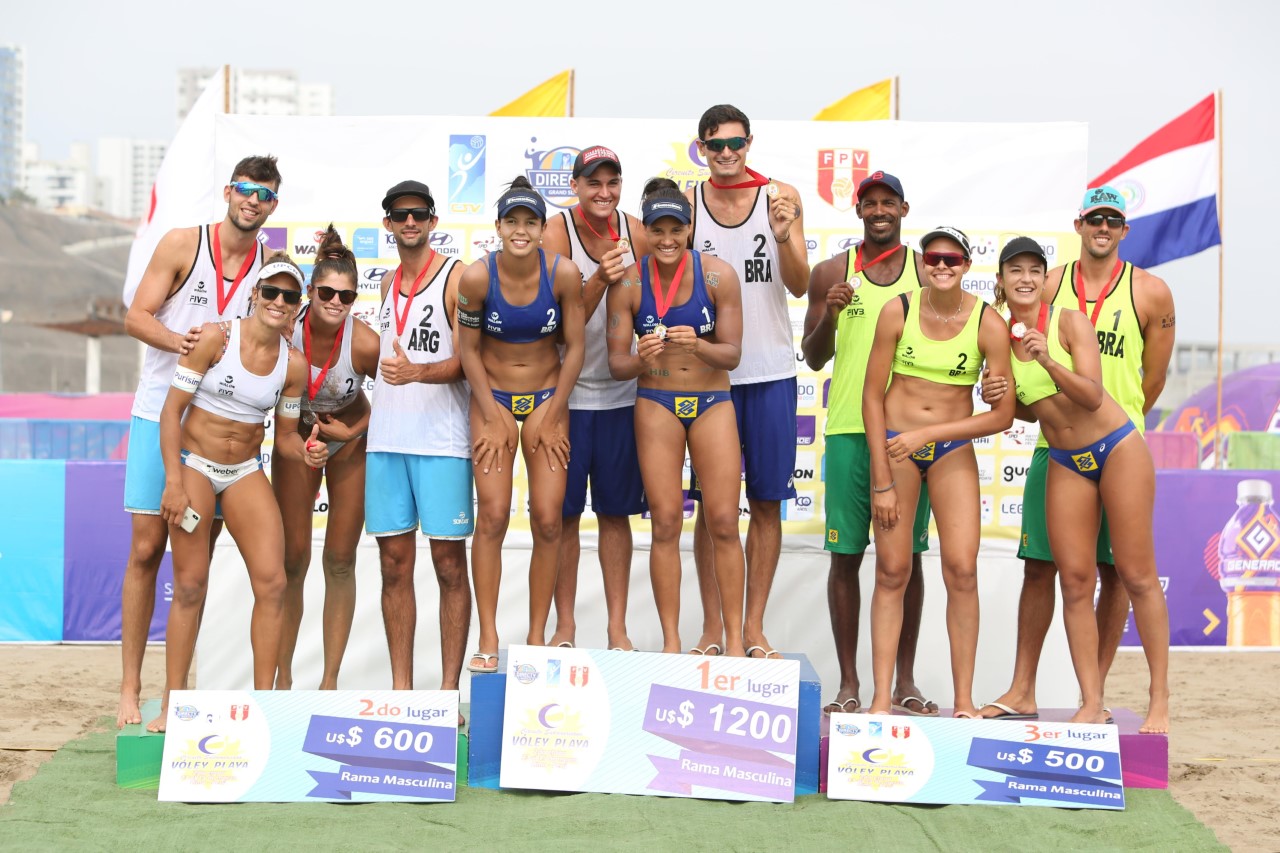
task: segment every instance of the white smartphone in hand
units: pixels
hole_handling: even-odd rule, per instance
[[[201,520],[201,515],[188,506],[185,511],[181,522],[179,526],[185,531],[189,533],[193,533]]]

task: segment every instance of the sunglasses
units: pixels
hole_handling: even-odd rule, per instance
[[[1126,221],[1124,217],[1119,215],[1106,215],[1099,213],[1092,213],[1083,217],[1083,221],[1090,226],[1095,227],[1100,227],[1105,220],[1108,227],[1114,229],[1119,229],[1123,227]]]
[[[927,251],[923,253],[923,259],[926,266],[936,266],[943,264],[950,268],[955,268],[964,264],[967,260],[963,254],[956,253],[936,252],[929,252]]]
[[[301,304],[302,294],[300,290],[296,290],[286,289],[271,285],[264,284],[259,286],[259,293],[264,302],[270,303],[275,301],[279,297],[283,296],[285,303],[289,305],[297,305]]]
[[[701,140],[703,145],[709,150],[713,152],[721,152],[727,147],[734,152],[743,149],[747,145],[749,140],[745,137],[738,136],[725,139],[716,138]]]
[[[316,286],[315,289],[318,300],[323,303],[330,302],[336,294],[343,305],[351,305],[356,300],[358,293],[354,290],[340,290],[327,286]]]
[[[411,214],[416,222],[424,222],[429,220],[434,217],[434,211],[429,208],[402,208],[387,210],[387,215],[393,222],[400,223],[406,222]]]
[[[231,188],[240,195],[248,196],[256,194],[259,201],[264,202],[274,201],[278,198],[278,194],[270,188],[256,183],[244,181],[237,181],[230,184]]]

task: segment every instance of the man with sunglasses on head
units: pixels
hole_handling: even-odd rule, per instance
[[[258,232],[277,207],[281,178],[274,156],[250,156],[237,163],[222,194],[229,207],[223,220],[213,224],[169,230],[160,241],[131,300],[125,320],[126,332],[147,345],[133,407],[125,478],[125,510],[131,514],[132,534],[122,593],[122,676],[117,727],[140,722],[141,669],[154,608],[158,573],[168,538],[168,527],[159,510],[166,477],[160,453],[159,419],[180,355],[191,353],[203,324],[245,317],[264,257]],[[210,547],[221,529],[221,522],[214,521]]]
[[[910,210],[899,178],[879,170],[862,181],[857,191],[855,212],[863,224],[864,236],[860,244],[814,266],[809,285],[809,302],[801,348],[809,368],[817,372],[834,357],[825,432],[827,537],[824,546],[831,556],[828,585],[828,603],[840,674],[838,693],[823,709],[828,712],[854,712],[861,708],[857,667],[860,601],[859,569],[868,545],[872,514],[870,457],[862,414],[863,385],[881,308],[900,294],[911,294],[921,288],[924,271],[923,256],[901,243],[901,222]],[[921,553],[928,548],[929,503],[926,483],[922,484],[914,519],[911,573],[905,590],[893,702],[894,708],[911,715],[937,715],[939,706],[923,697],[913,678],[924,594]]]
[[[437,223],[434,201],[426,184],[407,179],[388,190],[383,200],[383,226],[395,240],[400,262],[393,275],[384,276],[375,328],[380,334],[380,362],[373,390],[366,453],[366,530],[377,539],[381,563],[383,616],[391,663],[393,689],[413,689],[413,656],[417,614],[414,578],[419,528],[427,537],[440,590],[441,689],[458,690],[471,613],[471,593],[467,570],[465,540],[474,530],[469,401],[457,348],[455,315],[460,301],[458,287],[465,266],[457,259],[440,256],[430,246],[430,236]]]
[[[646,253],[645,231],[638,219],[617,211],[622,189],[621,163],[615,151],[599,144],[582,149],[574,163],[570,185],[579,204],[548,219],[542,241],[545,250],[571,259],[581,272],[586,317],[586,352],[581,372],[569,400],[569,442],[573,451],[569,461],[555,594],[556,626],[550,645],[572,647],[576,640],[575,608],[580,551],[580,526],[590,480],[592,509],[598,525],[598,557],[602,572],[606,607],[608,649],[633,649],[626,631],[626,614],[633,541],[629,516],[643,512],[644,502],[634,428],[636,381],[615,382],[608,369],[604,299],[609,286],[622,280],[625,269]]]
[[[1172,293],[1163,280],[1120,259],[1119,246],[1127,234],[1126,200],[1118,189],[1106,185],[1086,190],[1074,228],[1081,238],[1080,260],[1049,271],[1042,298],[1045,303],[1078,310],[1089,318],[1097,331],[1104,389],[1121,405],[1139,431],[1163,389],[1174,343],[1176,319]],[[1024,488],[1021,538],[1018,556],[1025,561],[1024,582],[1019,604],[1015,666],[1011,687],[1006,693],[980,710],[986,718],[1017,719],[1037,718],[1038,712],[1035,691],[1038,662],[1056,605],[1055,568],[1048,540],[1045,499],[1049,452],[1043,434],[1038,440]],[[1129,613],[1129,600],[1114,565],[1105,513],[1096,543],[1100,588],[1096,610],[1098,633],[1098,661],[1103,684],[1122,638]],[[983,401],[994,402],[1007,391],[1007,378],[984,378]],[[1020,406],[1019,417],[1030,418]]]
[[[744,460],[746,491],[750,512],[746,549],[747,576],[743,642],[752,657],[780,657],[764,636],[764,614],[781,549],[781,502],[796,497],[793,481],[796,439],[796,360],[787,296],[801,298],[808,290],[809,272],[799,193],[793,186],[764,176],[746,166],[752,138],[748,116],[732,105],[716,105],[704,112],[698,126],[698,149],[711,171],[709,179],[686,193],[696,212],[690,248],[721,258],[736,267],[741,281],[743,325],[741,361],[729,375]],[[720,651],[723,631],[709,534],[700,507],[695,523],[694,550],[704,611],[704,631],[695,652]]]

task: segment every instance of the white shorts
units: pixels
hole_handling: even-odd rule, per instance
[[[215,495],[219,495],[232,485],[247,476],[263,468],[260,456],[239,463],[227,465],[214,462],[183,449],[181,455],[182,464],[195,470],[202,474],[210,481]]]

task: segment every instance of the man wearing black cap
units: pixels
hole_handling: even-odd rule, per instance
[[[457,348],[454,322],[463,263],[439,255],[430,247],[430,235],[438,220],[429,187],[411,179],[390,188],[383,200],[383,227],[393,235],[401,262],[394,274],[383,278],[376,327],[381,337],[381,360],[375,381],[367,442],[366,530],[378,540],[382,577],[382,607],[392,669],[393,689],[412,689],[416,602],[413,578],[416,559],[416,534],[419,529],[429,538],[433,564],[440,585],[441,689],[457,689],[470,621],[471,599],[464,541],[474,528],[468,399]]]
[[[1162,279],[1119,259],[1119,247],[1128,232],[1125,197],[1111,186],[1086,189],[1074,226],[1081,239],[1080,260],[1048,272],[1042,301],[1083,312],[1097,329],[1104,389],[1122,406],[1139,431],[1162,391],[1173,346],[1176,318],[1171,290]],[[1045,490],[1049,457],[1047,442],[1039,437],[1023,492],[1022,532],[1018,554],[1025,562],[1023,587],[1019,603],[1017,644],[1012,685],[1006,693],[980,710],[984,717],[1010,719],[1034,718],[1038,713],[1035,690],[1039,658],[1053,617],[1056,601],[1056,567],[1049,547],[1045,509]],[[1105,513],[1097,541],[1100,589],[1097,604],[1099,666],[1103,684],[1122,638],[1129,613],[1129,599],[1115,570]],[[994,402],[1008,390],[1006,378],[983,378],[983,401]],[[1017,238],[1001,252],[1001,267],[1015,255],[1032,251],[1029,238]]]
[[[566,256],[577,264],[583,279],[583,297],[586,314],[586,352],[583,367],[569,401],[570,456],[555,596],[557,622],[551,645],[572,647],[576,638],[575,605],[580,547],[580,524],[590,480],[592,508],[599,530],[598,549],[608,615],[608,648],[631,650],[625,623],[632,548],[629,516],[643,512],[643,495],[634,432],[635,381],[617,382],[609,374],[603,301],[608,286],[622,279],[623,270],[646,252],[644,231],[638,220],[617,211],[622,188],[621,166],[617,154],[603,145],[584,147],[574,162],[571,184],[579,205],[548,219],[542,242],[547,252]]]
[[[753,139],[748,117],[733,105],[721,104],[707,109],[699,120],[697,147],[711,171],[709,179],[685,194],[696,209],[691,248],[723,259],[736,269],[740,278],[743,315],[741,362],[730,374],[744,462],[745,488],[750,514],[746,548],[747,582],[744,640],[752,657],[779,658],[764,636],[764,613],[781,551],[781,502],[797,497],[794,485],[796,430],[796,359],[787,297],[803,298],[808,286],[809,270],[799,194],[795,187],[754,172],[746,163]],[[713,615],[719,613],[707,525],[700,507],[695,526],[695,556],[704,611],[704,631],[695,651],[720,647],[722,629]]]
[[[840,672],[839,692],[824,710],[851,712],[861,708],[856,663],[860,608],[859,569],[870,538],[870,461],[861,406],[867,364],[881,307],[898,295],[919,289],[923,268],[920,256],[901,242],[901,220],[909,211],[900,179],[880,170],[860,182],[855,213],[863,221],[864,238],[859,245],[815,266],[809,281],[809,302],[801,348],[809,368],[818,372],[834,356],[825,434],[827,535],[825,547],[831,554],[828,588],[829,609]],[[893,702],[894,708],[913,715],[937,715],[937,704],[924,699],[913,678],[924,593],[920,553],[928,548],[929,501],[923,483],[915,519],[912,570],[905,594]]]

